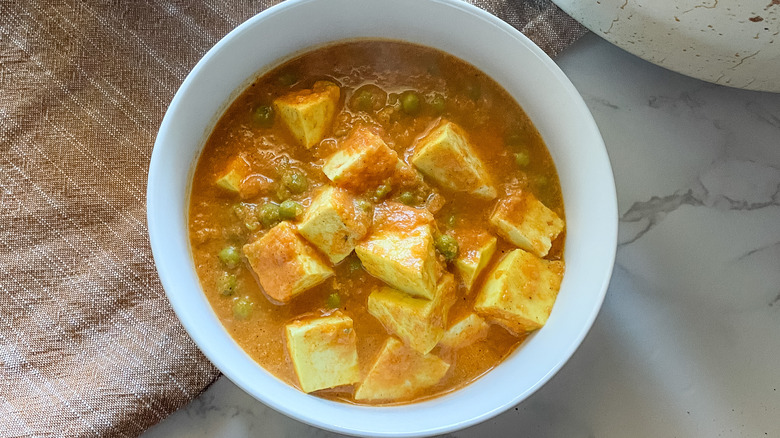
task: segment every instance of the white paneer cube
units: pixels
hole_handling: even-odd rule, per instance
[[[460,349],[487,337],[490,325],[484,319],[473,313],[471,313],[461,319],[450,327],[444,334],[438,345],[444,348],[452,350]]]
[[[552,245],[552,241],[564,230],[564,221],[554,212],[548,208],[529,191],[524,190],[512,194],[500,200],[490,217],[490,222],[496,229],[499,234],[513,244],[540,257],[546,256]]]
[[[311,319],[298,320],[286,325],[285,329],[287,346],[293,366],[303,391],[307,393],[323,389],[353,384],[360,380],[360,370],[358,362],[356,337],[352,319],[339,311],[329,316]]]
[[[328,81],[316,81],[312,88],[293,92],[274,100],[273,104],[281,119],[299,143],[308,149],[317,144],[325,137],[332,124],[340,96],[340,88],[335,84]]]
[[[564,263],[560,261],[550,261],[539,258],[521,249],[515,249],[509,253],[492,269],[475,301],[474,310],[487,320],[501,325],[518,335],[541,328],[546,322],[551,312],[560,287],[564,271]]]
[[[408,347],[394,337],[390,337],[386,342],[363,382],[358,386],[354,396],[357,401],[394,402],[410,399],[420,392],[438,383],[446,374],[450,365],[431,353],[424,355]]]
[[[497,245],[497,238],[480,230],[472,230],[456,230],[456,236],[459,246],[459,252],[455,262],[455,266],[462,280],[468,291],[471,290],[476,279],[489,263],[495,253]]]
[[[264,236],[251,243],[244,245],[243,252],[256,276],[260,285],[268,296],[273,300],[280,303],[287,303],[295,296],[321,283],[335,273],[320,256],[297,232],[294,226],[287,222],[282,222],[269,230]]]
[[[337,186],[359,193],[375,188],[387,180],[392,178],[406,166],[399,158],[396,152],[389,147],[378,135],[363,127],[357,127],[350,132],[340,149],[327,158],[322,168],[326,176]]]
[[[363,238],[367,233],[371,223],[371,213],[357,206],[354,196],[345,190],[326,185],[315,197],[298,227],[298,231],[301,235],[327,255],[331,262],[335,264],[347,257],[353,250],[357,241]]]
[[[367,237],[357,244],[355,250],[366,271],[393,287],[410,295],[433,300],[441,268],[436,256],[433,233],[433,217],[427,210],[415,208],[392,202],[383,204],[375,210],[372,228]]]
[[[216,185],[230,192],[238,193],[241,187],[241,183],[251,172],[250,164],[243,154],[237,154],[228,164],[222,173],[217,178],[215,181]]]
[[[368,312],[379,320],[389,332],[399,337],[404,343],[420,353],[425,354],[435,347],[444,334],[449,310],[455,300],[456,285],[452,274],[446,274],[441,277],[434,296],[431,300],[412,297],[408,294],[388,287],[383,287],[371,293],[368,299]]]
[[[441,120],[437,126],[416,143],[411,163],[424,174],[438,184],[451,190],[466,192],[484,199],[492,199],[497,196],[497,192],[482,161],[478,158],[465,133],[459,126],[446,120]]]

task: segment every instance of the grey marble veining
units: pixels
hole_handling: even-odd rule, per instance
[[[575,355],[552,380],[522,404],[487,422],[451,435],[457,437],[510,436],[559,437],[764,437],[780,437],[780,95],[725,88],[675,74],[634,57],[590,34],[556,59],[584,97],[599,126],[612,161],[618,193],[620,223],[617,261],[605,303],[593,328]],[[262,405],[222,378],[195,401],[148,431],[143,437],[331,437],[337,435],[301,424]]]

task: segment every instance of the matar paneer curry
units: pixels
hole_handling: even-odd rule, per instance
[[[363,40],[336,44],[307,52],[262,75],[233,101],[210,135],[197,165],[191,189],[189,228],[192,252],[203,290],[228,333],[256,362],[282,380],[310,394],[356,404],[398,404],[432,398],[467,385],[500,363],[533,331],[543,326],[550,314],[564,273],[564,211],[557,171],[540,135],[522,109],[502,87],[471,65],[443,52],[403,42]]]

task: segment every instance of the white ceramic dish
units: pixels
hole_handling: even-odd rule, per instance
[[[191,72],[175,95],[160,128],[150,163],[147,197],[148,221],[151,244],[160,278],[177,317],[206,356],[232,381],[265,404],[296,419],[326,429],[349,434],[379,436],[417,436],[444,433],[481,422],[519,403],[548,381],[576,350],[600,309],[611,274],[616,249],[617,211],[614,183],[609,162],[600,134],[583,100],[565,76],[544,53],[509,25],[475,7],[455,0],[304,0],[287,2],[266,11],[239,26],[210,50]],[[330,42],[359,37],[374,37],[404,40],[438,48],[473,63],[498,81],[521,103],[545,139],[557,166],[562,184],[568,227],[566,250],[567,269],[557,303],[546,326],[535,334],[497,368],[464,389],[430,401],[403,406],[385,407],[354,406],[306,395],[272,376],[249,358],[225,332],[201,290],[191,257],[187,231],[188,196],[192,172],[207,136],[226,106],[255,76],[304,49]]]
[[[570,0],[552,0],[562,9],[582,24],[612,43],[644,59],[674,71],[703,80],[727,86],[763,91],[780,92],[780,2],[769,0],[609,0],[592,1]]]

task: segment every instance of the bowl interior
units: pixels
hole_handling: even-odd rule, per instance
[[[615,256],[617,225],[617,208],[612,172],[600,134],[584,102],[568,79],[542,51],[509,25],[479,9],[455,0],[294,0],[269,9],[238,27],[209,51],[188,76],[176,94],[161,125],[150,164],[147,199],[149,233],[157,269],[173,309],[199,348],[232,381],[265,404],[306,423],[343,433],[379,436],[412,436],[444,433],[477,423],[499,413],[526,398],[547,381],[575,351],[592,324],[604,298]],[[559,171],[567,220],[566,271],[559,296],[547,325],[532,336],[497,368],[465,388],[427,402],[392,407],[360,407],[308,396],[276,379],[251,360],[229,337],[202,293],[190,254],[187,230],[188,193],[192,172],[209,132],[232,99],[259,74],[302,51],[331,42],[356,38],[381,38],[407,41],[444,50],[477,66],[504,87],[524,108],[545,140]]]

